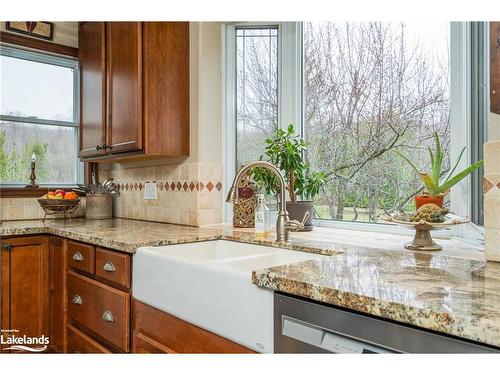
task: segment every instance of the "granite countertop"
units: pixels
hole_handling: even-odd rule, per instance
[[[323,240],[317,241],[298,239],[293,239],[290,243],[284,244],[276,243],[273,236],[268,239],[255,239],[253,232],[235,229],[225,226],[203,227],[193,227],[180,225],[117,218],[106,220],[97,220],[75,219],[70,221],[56,220],[45,220],[5,221],[0,224],[0,236],[9,236],[43,234],[51,234],[124,252],[133,253],[141,246],[156,246],[213,240],[222,239],[290,249],[328,255],[337,254],[345,248],[356,248],[348,244],[348,246]]]
[[[500,263],[488,262],[463,258],[403,251],[361,251],[353,250],[330,257],[288,265],[274,267],[252,272],[252,282],[259,286],[291,294],[408,324],[495,346],[500,348]]]
[[[0,226],[0,236],[43,234],[51,234],[124,252],[134,253],[139,246],[156,246],[219,239],[222,231],[214,229],[206,229],[170,224],[166,224],[126,219],[92,220],[74,219],[70,221],[56,220],[48,220],[44,222],[40,220],[12,221],[5,221]]]
[[[314,260],[253,271],[252,281],[255,285],[291,294],[412,325],[500,347],[500,263],[486,262],[475,254],[476,259],[446,255],[445,251],[432,254],[402,250],[389,250],[365,246],[360,243],[339,240],[339,235],[354,236],[346,232],[337,231],[332,238],[320,230],[307,234],[291,233],[291,243],[284,245],[276,243],[274,239],[256,240],[252,232],[223,226],[201,228],[124,219],[89,221],[82,219],[75,219],[70,222],[55,220],[5,221],[0,226],[0,236],[40,234],[52,234],[117,250],[132,253],[140,246],[156,246],[201,241],[223,239],[317,253],[330,256]],[[397,245],[404,242],[405,238],[398,238]]]

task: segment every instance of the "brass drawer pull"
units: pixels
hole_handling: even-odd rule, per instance
[[[113,263],[111,262],[106,262],[103,267],[103,269],[105,272],[109,272],[111,273],[116,271],[116,269]]]
[[[102,317],[104,321],[110,322],[114,322],[114,318],[113,315],[109,310],[105,310]]]
[[[75,252],[72,257],[73,260],[76,261],[83,261],[83,257],[81,253],[79,252]]]
[[[84,304],[83,303],[82,299],[79,295],[75,294],[77,295],[74,295],[72,300],[73,304],[80,305]]]
[[[12,246],[8,243],[3,243],[2,246],[2,248],[6,250],[7,251],[8,251],[12,250]]]

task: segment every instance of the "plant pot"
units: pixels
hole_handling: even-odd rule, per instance
[[[304,229],[301,231],[312,231],[313,227],[313,223],[312,222],[314,214],[314,205],[313,201],[300,201],[293,203],[290,201],[286,201],[286,209],[288,212],[290,220],[296,220],[302,222],[303,219],[306,212],[309,212],[309,216],[304,225]]]
[[[443,206],[444,195],[435,196],[427,195],[418,195],[416,196],[415,197],[415,201],[416,209],[418,210],[422,205],[430,203],[433,203],[437,205],[442,208]]]

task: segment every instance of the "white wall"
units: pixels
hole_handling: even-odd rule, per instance
[[[215,163],[222,163],[222,55],[221,24],[217,22],[190,22],[190,133],[191,151],[188,162]]]
[[[489,114],[488,121],[488,140],[492,141],[495,140],[500,140],[500,115],[495,114],[490,112]]]

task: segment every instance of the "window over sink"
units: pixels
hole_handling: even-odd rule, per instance
[[[78,119],[79,97],[78,83],[79,79],[77,60],[12,47],[2,46],[0,52],[1,95],[0,104],[0,183],[2,187],[20,187],[29,183],[31,155],[36,155],[36,169],[37,183],[43,186],[72,186],[82,181],[83,166],[77,158],[78,142]]]
[[[230,182],[240,164],[259,158],[264,152],[265,140],[276,128],[286,129],[291,122],[310,146],[304,157],[313,169],[324,171],[329,178],[315,200],[316,225],[375,229],[380,213],[414,209],[413,196],[421,189],[419,177],[393,150],[412,157],[420,169],[429,169],[428,147],[433,147],[433,133],[439,133],[445,153],[444,170],[450,170],[450,160],[455,161],[464,145],[467,149],[460,166],[482,160],[482,144],[487,138],[487,24],[482,22],[286,22],[273,24],[244,23],[227,25],[225,33],[225,99],[226,176]],[[455,213],[472,218],[473,224],[456,235],[478,239],[482,236],[482,169],[454,187],[445,204]],[[380,225],[378,231],[391,230],[385,225]],[[228,210],[225,217],[228,222],[232,212]]]

